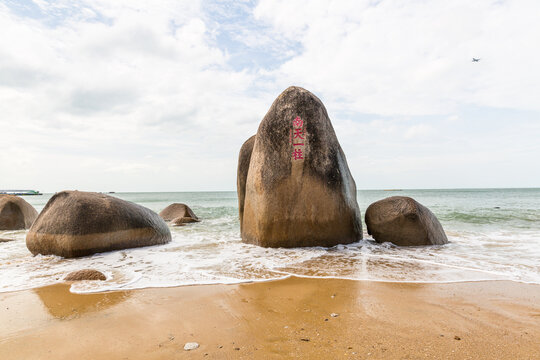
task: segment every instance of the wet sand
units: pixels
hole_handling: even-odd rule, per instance
[[[0,359],[290,359],[540,359],[540,286],[501,281],[442,284],[407,284],[325,279],[290,278],[278,281],[237,285],[214,285],[153,289],[80,295],[69,293],[69,285],[62,284],[32,290],[0,294]],[[182,349],[186,342],[198,342],[200,347],[189,352]]]

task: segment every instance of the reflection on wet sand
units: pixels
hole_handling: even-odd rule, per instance
[[[100,311],[122,302],[129,297],[132,293],[123,291],[117,292],[111,292],[87,294],[75,294],[70,292],[70,285],[64,283],[33,289],[34,293],[38,295],[48,313],[57,318],[64,319],[77,317],[85,313]]]
[[[436,272],[441,269],[441,265],[429,264],[416,261],[384,258],[375,256],[365,257],[359,260],[355,257],[345,258],[332,255],[323,255],[315,259],[311,259],[293,266],[281,268],[278,270],[304,276],[323,277],[368,278],[372,277],[377,278],[380,273],[382,278],[387,278],[396,281],[411,279],[421,278],[427,271]]]
[[[403,259],[393,256],[386,256],[370,255],[359,258],[353,256],[349,257],[338,256],[327,254],[319,257],[289,266],[276,269],[276,271],[287,274],[309,277],[338,278],[366,280],[381,280],[395,282],[439,282],[458,281],[462,280],[464,275],[472,281],[477,280],[485,280],[500,279],[496,274],[474,269],[434,263],[427,261],[412,259]]]

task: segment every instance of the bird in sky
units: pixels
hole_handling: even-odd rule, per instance
[[[479,62],[480,60],[480,58],[472,58],[472,62]]]

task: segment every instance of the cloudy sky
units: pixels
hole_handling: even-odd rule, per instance
[[[280,92],[290,85],[302,86],[316,94],[325,104],[359,189],[403,188],[540,187],[540,45],[540,2],[534,0],[374,1],[311,1],[283,0],[239,1],[47,0],[22,1],[0,0],[0,188],[33,188],[49,192],[67,189],[102,191],[162,191],[235,190],[238,151],[243,141],[256,132],[259,122]],[[482,58],[473,64],[472,57]]]

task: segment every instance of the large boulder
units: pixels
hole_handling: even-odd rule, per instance
[[[238,162],[237,175],[237,187],[239,207],[239,214],[240,224],[242,224],[244,207],[245,194],[245,190],[248,173],[249,168],[250,164],[251,155],[255,141],[255,134],[249,138],[249,139],[245,141],[240,150]]]
[[[26,237],[26,245],[33,254],[52,254],[68,258],[90,255],[96,253],[114,250],[162,244],[169,242],[172,238],[169,229],[165,222],[154,212],[140,205],[103,194],[77,191],[63,191],[54,195],[48,202],[30,229]]]
[[[198,222],[200,221],[194,213],[187,205],[180,203],[173,203],[161,211],[159,215],[163,220],[171,222],[173,225],[180,226],[184,225],[186,223]]]
[[[245,165],[239,164],[238,192],[240,204],[243,208],[241,212],[241,235],[244,242],[270,247],[331,246],[356,242],[362,238],[360,212],[356,199],[356,187],[324,105],[315,95],[300,87],[288,87],[274,102],[262,121],[255,137],[251,153],[244,190],[242,177],[245,173]],[[240,160],[246,159],[249,148],[249,140],[240,153]]]
[[[368,207],[365,214],[365,220],[368,232],[378,243],[390,242],[400,246],[439,245],[448,243],[447,237],[440,223],[434,214],[426,207],[409,197],[398,196],[394,196],[375,202]]]
[[[38,216],[38,213],[35,208],[19,196],[0,194],[0,230],[13,230],[26,229],[30,228],[32,224]]]

